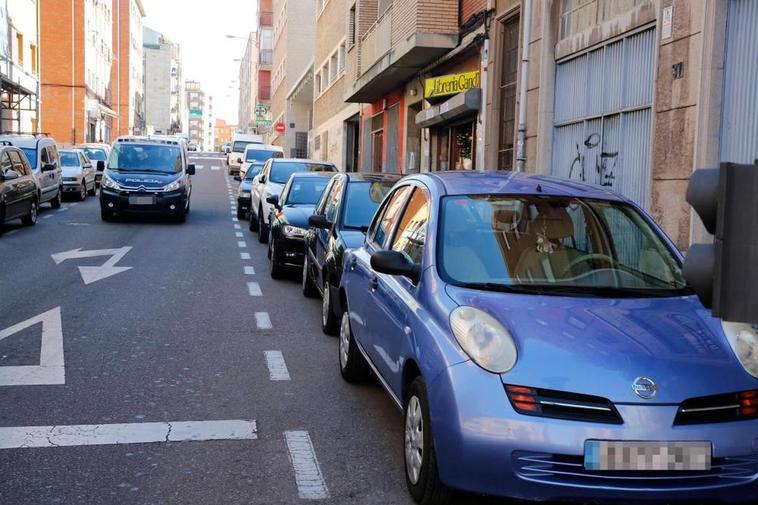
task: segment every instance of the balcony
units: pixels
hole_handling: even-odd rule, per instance
[[[258,62],[260,67],[270,67],[273,62],[273,50],[267,49],[262,49],[259,53],[259,58]]]
[[[259,21],[259,26],[267,26],[272,27],[273,25],[273,12],[262,11],[260,14]]]
[[[457,46],[459,41],[458,14],[458,0],[397,0],[392,3],[374,22],[364,34],[359,34],[358,48],[358,58],[348,59],[353,68],[348,68],[348,75],[356,77],[345,98],[349,102],[369,103],[380,99],[414,76],[423,68]]]

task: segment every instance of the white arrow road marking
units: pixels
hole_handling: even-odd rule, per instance
[[[0,331],[0,341],[8,337],[42,322],[42,336],[40,350],[40,365],[10,366],[0,366],[0,386],[51,385],[60,385],[65,384],[65,377],[61,312],[60,307],[56,308]],[[3,438],[0,433],[0,444]]]
[[[120,267],[114,266],[133,248],[130,246],[126,246],[118,249],[90,250],[85,252],[80,248],[51,255],[57,265],[67,260],[105,256],[112,256],[104,264],[98,267],[86,266],[80,266],[79,270],[85,285],[87,285],[126,271],[134,267]]]
[[[290,461],[294,471],[299,497],[303,499],[315,500],[329,498],[329,492],[318,462],[313,445],[307,431],[285,431],[284,435],[288,448]]]
[[[189,421],[88,425],[5,427],[0,428],[0,449],[56,447],[95,445],[111,445],[143,443],[221,440],[257,440],[257,429],[255,420],[217,420],[215,421]]]

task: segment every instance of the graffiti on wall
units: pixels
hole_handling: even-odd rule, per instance
[[[583,155],[579,142],[575,142],[576,150],[576,156],[571,162],[569,173],[569,179],[581,180],[583,182],[595,183],[607,187],[613,187],[616,179],[615,174],[617,166],[619,152],[610,152],[605,150],[602,145],[602,140],[599,133],[592,133],[582,142],[585,148]],[[587,171],[588,159],[589,161],[589,175]]]

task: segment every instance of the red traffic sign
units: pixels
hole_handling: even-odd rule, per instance
[[[284,133],[286,130],[285,124],[282,122],[277,122],[275,126],[275,131],[279,133]]]

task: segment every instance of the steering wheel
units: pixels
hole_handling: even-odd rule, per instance
[[[615,261],[614,259],[607,255],[599,253],[590,253],[576,258],[570,262],[567,266],[561,273],[560,277],[565,277],[567,273],[574,268],[578,264],[592,261],[597,260],[601,260],[605,261],[613,268]]]

